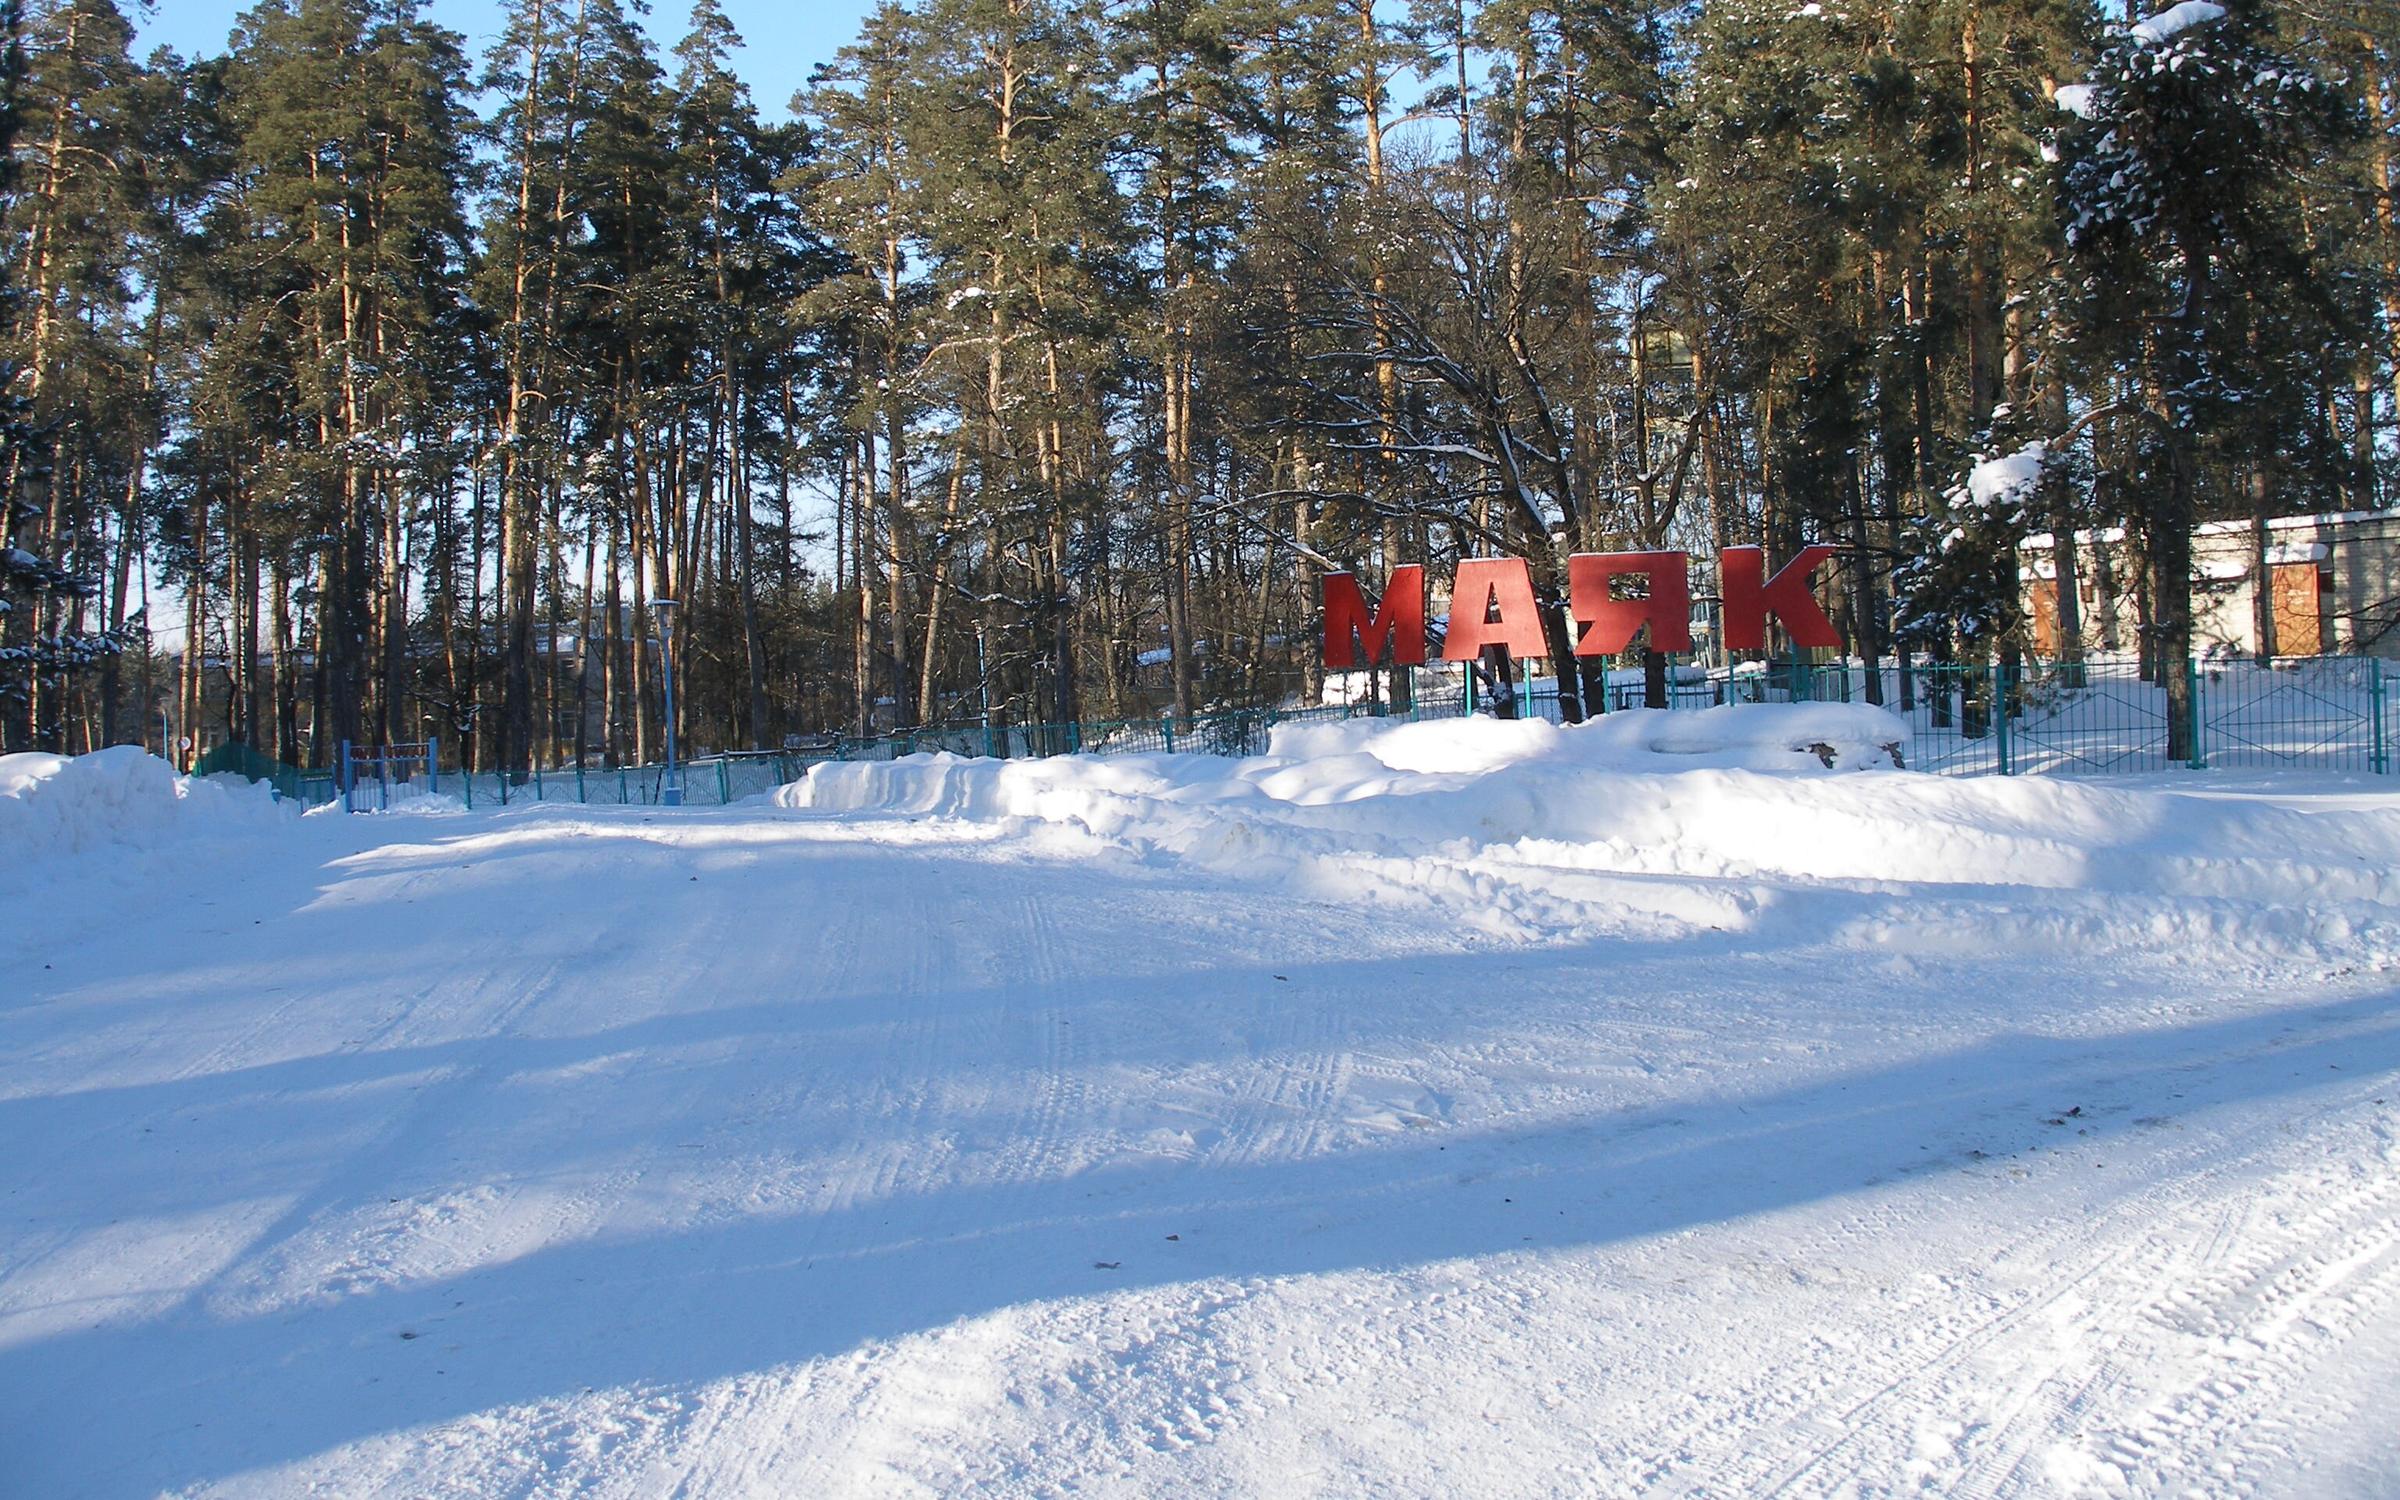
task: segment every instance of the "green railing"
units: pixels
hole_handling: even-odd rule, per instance
[[[937,751],[973,758],[1039,758],[1062,754],[1188,753],[1238,757],[1266,753],[1273,728],[1282,724],[1339,721],[1381,713],[1376,705],[1358,704],[1296,709],[1266,709],[1095,722],[925,727],[871,738],[831,737],[804,749],[705,756],[681,765],[685,805],[728,805],[799,780],[811,765],[829,761],[881,761]],[[519,777],[490,772],[443,772],[440,791],[460,797],[468,807],[555,803],[659,806],[667,772],[662,763],[638,766],[537,769]],[[1408,717],[1456,715],[1459,705],[1446,701]],[[330,777],[314,801],[333,800]]]
[[[303,788],[317,778],[270,757],[241,741],[227,741],[210,749],[198,757],[192,768],[193,776],[238,775],[253,781],[269,783],[279,798],[288,800],[303,799]],[[332,772],[320,773],[327,785],[331,784]]]
[[[1880,704],[1909,722],[1911,768],[1956,775],[2025,774],[2103,775],[2207,768],[2292,769],[2384,775],[2392,770],[2394,666],[2374,657],[2197,660],[2146,669],[2132,659],[2000,664],[1885,663],[1880,672]],[[1858,662],[1773,661],[1712,675],[1706,693],[1678,682],[1670,706],[1724,702],[1869,702],[1866,676]],[[2188,688],[2183,732],[2173,732],[2167,672],[2181,672]],[[1556,694],[1536,693],[1536,711],[1557,718]],[[1621,683],[1611,680],[1611,707]]]
[[[2020,664],[1884,664],[1879,675],[1881,704],[1910,723],[1910,768],[1948,775],[2021,774],[2102,775],[2216,767],[2388,774],[2394,769],[2394,672],[2379,658],[2353,656],[2184,662],[2189,716],[2180,735],[2169,725],[2170,695],[2161,671],[2129,660]],[[879,761],[938,751],[975,759],[1166,753],[1238,757],[1265,754],[1276,726],[1385,715],[1381,704],[1361,703],[1090,722],[928,727],[869,738],[834,737],[786,751],[705,756],[681,767],[686,805],[723,806],[771,791],[826,761]],[[1870,701],[1866,676],[1856,662],[1772,661],[1707,672],[1678,663],[1669,674],[1669,709],[1680,711],[1733,703]],[[438,789],[471,807],[550,803],[652,806],[661,803],[665,766],[541,769],[520,777],[443,771]],[[338,797],[332,772],[297,771],[236,743],[204,754],[195,771],[269,781],[283,797],[315,805]],[[1465,687],[1429,692],[1423,676],[1406,719],[1443,719],[1468,713]],[[1511,707],[1526,716],[1561,717],[1555,683],[1520,678]],[[1641,707],[1642,677],[1619,669],[1605,680],[1609,711]]]

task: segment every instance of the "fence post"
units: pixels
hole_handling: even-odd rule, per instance
[[[1990,669],[1992,681],[1991,694],[1995,728],[1995,738],[1999,773],[2005,776],[2014,774],[2010,728],[2009,703],[2010,684],[2007,665],[1995,660]]]
[[[717,764],[718,779],[720,794],[720,806],[730,805],[729,763],[721,758]]]
[[[339,741],[338,768],[338,782],[345,815],[355,811],[351,791],[351,752],[349,740],[345,738]]]
[[[1163,740],[1165,753],[1173,754],[1175,750],[1174,722],[1171,714],[1161,714],[1160,727]]]
[[[579,760],[575,771],[577,798],[578,805],[588,804],[588,797],[586,791],[585,768]]]
[[[2385,706],[2384,684],[2380,658],[2369,657],[2368,660],[2371,672],[2372,753],[2371,764],[2374,774],[2388,774],[2388,763],[2386,732],[2384,716]]]
[[[987,718],[982,727],[984,744],[984,753],[987,758],[995,758],[997,754],[993,729]]]
[[[439,795],[439,744],[438,739],[429,738],[427,742],[427,755],[428,787],[429,793]]]
[[[1475,710],[1473,678],[1473,666],[1471,662],[1462,663],[1462,715],[1472,716]]]
[[[2200,735],[2203,718],[2201,703],[2201,677],[2197,670],[2196,658],[2186,657],[2187,697],[2189,701],[2187,726],[2190,750],[2189,769],[2206,769],[2206,758]]]

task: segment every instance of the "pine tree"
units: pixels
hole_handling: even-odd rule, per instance
[[[2191,756],[2192,529],[2202,515],[2201,448],[2206,434],[2253,423],[2252,409],[2289,406],[2292,394],[2277,360],[2259,358],[2251,343],[2255,299],[2269,298],[2335,313],[2293,209],[2290,184],[2303,168],[2352,129],[2346,101],[2289,48],[2260,0],[2184,0],[2156,17],[2115,30],[2072,104],[2085,120],[2068,138],[2063,191],[2066,242],[2080,277],[2084,334],[2108,359],[2133,372],[2140,394],[2131,404],[2164,483],[2137,488],[2152,623],[2144,652],[2167,686],[2170,760]]]
[[[289,449],[252,455],[222,476],[240,611],[240,670],[254,684],[262,565],[258,529],[245,519],[262,502],[296,510],[315,553],[315,634],[326,710],[316,718],[315,754],[330,755],[334,741],[415,739],[408,633],[407,525],[428,489],[447,492],[450,466],[443,455],[449,310],[460,291],[465,235],[460,193],[465,176],[464,67],[455,35],[423,22],[413,0],[271,0],[246,17],[229,86],[247,239],[274,251],[277,300],[256,333],[289,354],[291,381],[242,394],[280,403],[258,426]]]
[[[131,204],[118,168],[128,153],[127,104],[136,73],[128,54],[131,29],[110,0],[58,0],[26,19],[16,4],[0,13],[5,124],[7,267],[0,291],[7,343],[0,360],[0,549],[0,743],[67,749],[68,676],[112,657],[122,646],[117,634],[85,618],[87,605],[102,596],[107,508],[98,497],[116,492],[122,453],[101,437],[130,396],[117,358],[133,303],[125,259]]]
[[[851,357],[842,396],[845,426],[855,431],[855,451],[839,469],[844,525],[836,570],[847,566],[856,597],[851,612],[854,733],[867,734],[876,680],[882,677],[905,718],[912,700],[909,664],[920,657],[913,642],[912,580],[918,548],[907,510],[913,417],[926,399],[916,367],[925,297],[906,274],[910,242],[918,237],[906,122],[915,109],[912,62],[920,42],[913,17],[888,0],[864,21],[861,33],[793,104],[816,132],[817,157],[796,183],[846,263],[811,299],[809,311],[821,327],[838,328]],[[925,590],[928,638],[937,633],[948,558],[937,551]],[[929,674],[933,656],[930,639],[920,658]],[[880,654],[871,645],[878,628],[884,632]]]

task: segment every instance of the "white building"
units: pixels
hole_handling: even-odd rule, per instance
[[[2267,522],[2263,556],[2251,521],[2212,522],[2195,528],[2193,549],[2194,649],[2202,655],[2262,655],[2256,600],[2261,586],[2270,591],[2276,657],[2363,653],[2400,659],[2400,510],[2279,517]],[[2137,565],[2122,530],[2078,534],[2076,564],[2083,642],[2088,654],[2130,651],[2138,644],[2134,593]],[[2053,658],[2059,649],[2057,574],[2053,537],[2037,534],[2020,551],[2034,655]]]

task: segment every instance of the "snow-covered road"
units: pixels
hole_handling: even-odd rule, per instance
[[[0,895],[0,1491],[10,1495],[355,1494],[2391,1495],[2400,1485],[2387,1405],[2400,1380],[2400,799],[2362,784],[2275,797],[1873,776],[1630,775],[1509,752],[1461,759],[1459,726],[1360,775],[1152,760],[1011,770],[1039,784],[959,789],[960,770],[861,769],[790,808],[310,818],[215,842],[60,855]],[[1617,799],[1585,828],[1510,779],[1540,785]]]

